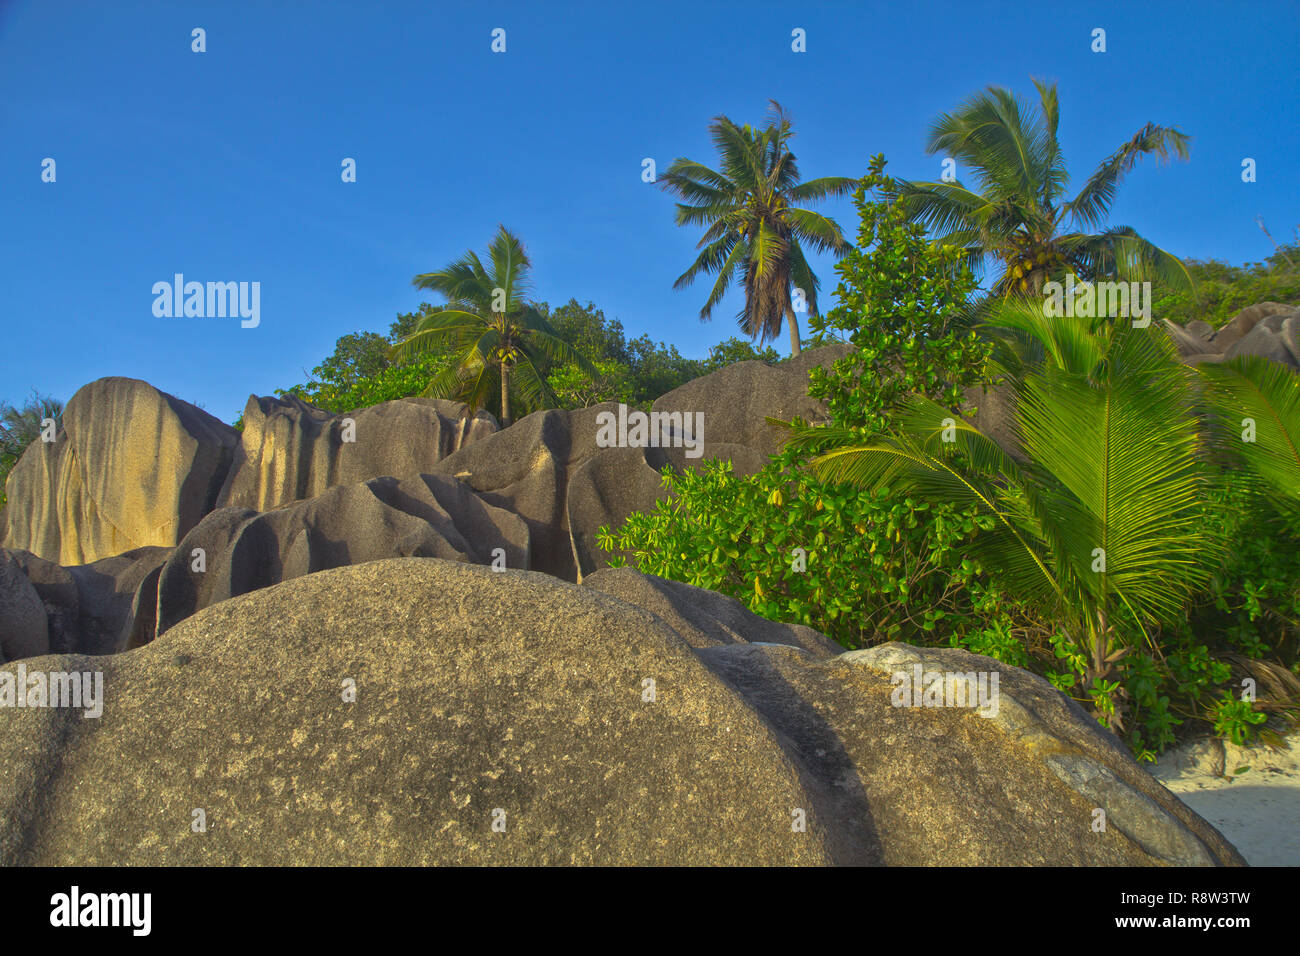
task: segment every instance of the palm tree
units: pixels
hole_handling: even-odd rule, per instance
[[[796,204],[852,193],[859,181],[843,177],[825,177],[801,183],[796,159],[787,146],[793,135],[789,116],[772,100],[767,127],[761,130],[737,125],[725,116],[717,116],[710,125],[711,137],[721,156],[721,172],[686,158],[677,158],[660,180],[662,187],[685,200],[677,205],[677,225],[708,225],[696,248],[702,249],[692,266],[675,281],[675,290],[691,284],[702,272],[718,276],[699,317],[707,321],[738,271],[745,298],[737,323],[746,335],[764,342],[779,335],[783,319],[788,325],[792,356],[800,353],[800,339],[790,291],[801,288],[810,315],[817,315],[817,292],[821,284],[807,263],[801,241],[818,251],[844,255],[851,247],[833,220]]]
[[[1100,229],[1113,202],[1117,186],[1143,155],[1153,154],[1168,162],[1171,152],[1186,161],[1190,138],[1176,128],[1148,123],[1098,167],[1073,199],[1061,203],[1069,179],[1057,136],[1059,104],[1055,85],[1034,79],[1040,99],[1038,110],[1002,87],[989,87],[952,112],[939,115],[930,128],[926,152],[945,154],[971,170],[978,186],[970,189],[959,181],[903,183],[900,195],[910,216],[928,227],[936,243],[966,249],[965,261],[978,278],[991,259],[1003,267],[993,293],[1038,295],[1046,281],[1072,271],[1086,281],[1111,277],[1124,281],[1156,281],[1192,288],[1192,278],[1181,261],[1143,238],[1129,225]]]
[[[812,464],[823,478],[981,508],[986,530],[974,540],[973,555],[1024,601],[1065,624],[1067,634],[1089,657],[1084,683],[1095,691],[1129,650],[1124,631],[1136,627],[1151,641],[1147,626],[1176,622],[1188,597],[1207,580],[1219,546],[1202,521],[1205,488],[1212,474],[1204,460],[1197,419],[1190,401],[1190,371],[1179,365],[1167,339],[1127,325],[1047,316],[1026,304],[1001,320],[1036,342],[1043,359],[1013,377],[1019,461],[955,412],[919,395],[908,397],[891,433],[865,442],[850,429],[831,426],[797,428],[792,444],[817,454]],[[1106,715],[1112,728],[1122,729],[1121,712]]]
[[[490,272],[473,250],[444,269],[415,276],[414,285],[439,292],[447,298],[446,308],[423,316],[410,336],[393,347],[393,357],[399,361],[450,348],[454,352],[452,363],[432,380],[424,394],[431,397],[448,398],[464,402],[469,416],[500,395],[496,410],[504,427],[511,423],[511,395],[524,410],[556,406],[558,402],[546,380],[545,368],[551,364],[573,364],[591,376],[597,373],[589,360],[558,336],[534,303],[526,301],[531,263],[520,240],[502,225],[488,248]]]
[[[60,426],[63,412],[63,402],[34,393],[32,397],[20,408],[5,402],[0,402],[0,507],[6,502],[5,487],[8,475],[31,443],[39,439],[42,429],[42,423],[46,418],[55,420],[56,428]]]
[[[6,403],[0,403],[0,454],[18,458],[29,444],[41,435],[43,420],[54,419],[57,425],[62,416],[63,404],[58,400],[35,394],[20,408]]]

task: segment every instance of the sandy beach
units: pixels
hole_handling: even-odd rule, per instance
[[[1218,829],[1253,866],[1300,866],[1300,746],[1295,745],[1300,736],[1293,733],[1286,739],[1287,749],[1275,751],[1263,746],[1247,749],[1217,740],[1199,741],[1166,753],[1149,771],[1179,798]]]

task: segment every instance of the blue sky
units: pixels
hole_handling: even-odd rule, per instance
[[[0,400],[21,401],[33,388],[66,400],[81,384],[109,374],[142,378],[229,421],[256,395],[295,384],[349,331],[379,330],[426,298],[410,280],[487,243],[500,222],[519,233],[533,258],[538,299],[593,301],[633,335],[647,333],[697,357],[734,332],[735,293],[706,325],[697,320],[708,283],[674,293],[671,283],[693,259],[698,232],[674,226],[672,199],[640,178],[644,156],[663,167],[682,154],[713,165],[707,125],[716,113],[758,124],[771,97],[793,113],[797,135],[793,145],[805,177],[863,174],[869,155],[884,151],[896,176],[937,179],[940,159],[923,153],[930,119],[991,83],[1032,95],[1031,75],[1058,80],[1062,104],[1061,136],[1076,188],[1103,158],[1147,121],[1178,126],[1193,137],[1190,163],[1142,163],[1122,187],[1112,217],[1181,256],[1257,262],[1272,250],[1254,220],[1261,213],[1279,240],[1300,222],[1299,3],[812,3],[714,2],[596,3],[172,3],[0,0],[0,277],[5,313],[0,348]],[[151,288],[179,271],[191,280],[261,282],[261,324],[244,330],[237,319],[155,318]],[[854,236],[857,222],[846,199],[820,206]],[[835,282],[830,259],[814,260],[828,308]],[[357,183],[340,182],[343,157],[357,160]],[[1257,160],[1258,181],[1241,182],[1242,158]],[[1090,51],[1094,27],[1107,30],[1107,53]],[[207,53],[190,51],[194,27],[206,29]],[[791,52],[792,29],[806,30],[807,53]],[[495,27],[506,29],[506,53],[489,49]],[[40,181],[45,157],[56,160],[57,182]]]

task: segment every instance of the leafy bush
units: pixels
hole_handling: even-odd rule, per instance
[[[878,155],[852,198],[861,222],[857,246],[834,267],[841,280],[834,292],[840,304],[826,315],[810,319],[814,345],[846,334],[853,351],[830,367],[811,370],[809,395],[823,401],[834,423],[859,430],[862,438],[884,431],[904,396],[918,393],[955,409],[962,405],[964,388],[988,382],[984,373],[990,346],[965,328],[969,298],[976,285],[968,269],[958,267],[964,251],[952,246],[935,247],[926,240],[923,227],[910,222],[899,203],[883,200],[867,201],[868,190],[886,196],[897,193],[897,183],[884,174],[885,159]]]
[[[285,390],[276,390],[279,395],[293,395],[318,408],[338,414],[381,403],[422,394],[431,378],[447,367],[447,356],[435,355],[409,364],[401,365],[390,365],[371,375],[345,382],[333,381],[314,381]]]
[[[620,321],[607,319],[602,311],[589,302],[585,307],[571,299],[567,304],[549,312],[549,320],[559,335],[595,364],[600,373],[595,379],[583,376],[575,366],[559,366],[548,370],[548,381],[564,408],[582,408],[605,401],[613,401],[644,408],[662,395],[693,379],[735,361],[751,359],[774,361],[779,357],[769,348],[760,353],[747,342],[732,338],[713,349],[710,358],[702,361],[682,357],[675,346],[654,342],[646,334],[628,341]]]
[[[1217,329],[1241,310],[1256,303],[1270,301],[1300,305],[1300,269],[1291,264],[1300,262],[1300,247],[1289,246],[1260,263],[1247,263],[1240,267],[1217,261],[1187,260],[1185,264],[1197,285],[1196,291],[1168,291],[1157,295],[1153,303],[1154,316],[1183,324],[1196,319],[1205,321]],[[1291,257],[1289,263],[1283,253]]]
[[[754,612],[769,619],[810,625],[849,647],[861,647],[888,640],[927,641],[942,634],[991,648],[990,626],[1011,627],[1009,619],[991,624],[974,612],[987,591],[976,584],[977,565],[961,557],[963,544],[972,537],[979,519],[969,510],[858,491],[816,480],[785,452],[754,476],[736,476],[730,461],[711,461],[677,476],[666,469],[663,481],[670,494],[649,513],[634,513],[617,533],[601,528],[597,544],[615,555],[610,564],[621,567],[626,551],[640,571],[708,588],[741,600]],[[1012,654],[1016,664],[1025,656],[1018,646]]]
[[[394,363],[390,357],[390,348],[396,342],[409,336],[421,319],[442,309],[423,302],[415,312],[399,314],[391,326],[388,337],[372,332],[351,333],[338,338],[333,353],[313,369],[308,382],[276,391],[277,396],[292,395],[320,409],[339,414],[386,401],[420,395],[433,377],[451,362],[451,353],[430,355],[412,363]]]

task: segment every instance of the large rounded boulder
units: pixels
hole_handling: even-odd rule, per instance
[[[961,650],[925,651],[893,645],[838,656],[805,633],[771,624],[749,635],[747,619],[716,596],[662,615],[610,594],[529,571],[503,571],[437,559],[404,558],[323,571],[209,606],[143,648],[104,658],[50,656],[25,662],[29,670],[103,671],[101,716],[72,709],[0,709],[0,865],[895,864],[1212,865],[1244,862],[1229,843],[1136,765],[1119,744],[1044,680]],[[964,706],[897,706],[897,678],[916,669],[999,688],[991,714]],[[600,583],[656,607],[693,600],[689,591],[639,585],[623,572]],[[0,692],[19,665],[0,665]]]

